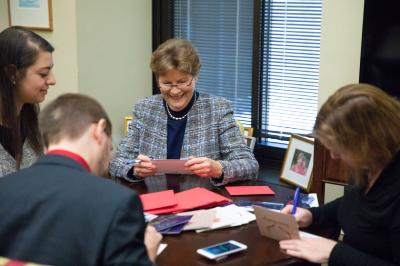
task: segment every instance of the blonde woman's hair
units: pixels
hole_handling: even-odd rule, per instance
[[[196,50],[193,46],[190,41],[182,39],[169,39],[163,43],[153,52],[150,65],[151,69],[156,76],[157,77],[164,74],[170,70],[175,69],[187,74],[197,77],[201,66],[199,57]]]
[[[374,174],[388,164],[399,150],[400,146],[400,102],[396,99],[390,96],[377,87],[366,84],[350,84],[339,89],[326,101],[319,111],[314,128],[314,134],[317,139],[322,138],[328,141],[337,147],[342,151],[344,150],[359,167],[354,167],[354,175],[356,183],[362,185],[364,179],[365,171],[361,166],[369,165],[368,172]]]

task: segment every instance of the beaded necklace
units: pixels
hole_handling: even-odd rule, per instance
[[[193,103],[191,108],[186,112],[186,114],[181,117],[176,117],[171,114],[169,107],[167,103],[165,103],[166,105],[166,109],[169,116],[171,118],[175,120],[181,120],[186,118],[188,113],[196,102],[197,100],[197,95],[195,92],[195,99]]]

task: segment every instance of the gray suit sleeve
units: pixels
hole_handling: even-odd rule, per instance
[[[104,253],[104,261],[103,265],[134,265],[141,266],[154,265],[148,257],[147,250],[144,244],[144,234],[145,226],[142,205],[137,195],[132,194],[128,199],[122,200],[118,209],[115,213],[107,235]]]
[[[139,105],[135,105],[133,113],[133,119],[128,129],[128,133],[126,137],[122,139],[122,140],[118,146],[115,157],[111,161],[109,167],[109,172],[111,176],[121,177],[131,182],[135,182],[142,181],[141,179],[136,179],[128,177],[128,173],[133,166],[135,160],[139,154],[138,149],[140,129],[141,127]]]
[[[233,110],[231,107],[229,102],[227,100],[218,102],[220,110],[219,132],[220,144],[220,150],[222,157],[221,163],[223,167],[224,178],[221,180],[215,179],[217,180],[211,179],[211,182],[215,185],[224,185],[231,182],[242,180],[257,180],[259,165],[250,149],[245,143],[243,138],[237,126],[233,116]]]

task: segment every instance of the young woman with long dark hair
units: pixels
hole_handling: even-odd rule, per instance
[[[0,32],[0,151],[0,177],[31,165],[38,157],[42,152],[42,146],[40,138],[38,123],[38,113],[39,109],[38,104],[44,100],[48,90],[49,86],[54,85],[55,81],[52,71],[53,64],[52,53],[54,49],[46,40],[35,33],[22,27],[10,27]]]

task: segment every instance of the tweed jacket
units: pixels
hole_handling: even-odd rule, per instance
[[[214,185],[223,185],[230,182],[241,180],[257,179],[259,165],[249,147],[245,144],[234,119],[230,102],[223,98],[214,96],[204,93],[199,93],[199,97],[192,107],[187,116],[187,121],[181,153],[181,159],[186,159],[190,156],[201,157],[206,157],[218,161],[222,164],[224,176],[223,180],[210,178]],[[133,109],[133,121],[128,130],[128,135],[121,142],[118,147],[115,158],[111,161],[109,169],[111,175],[119,177],[132,181],[127,175],[133,164],[134,160],[140,153],[156,159],[167,159],[167,125],[168,117],[163,105],[163,95],[153,95],[137,103]]]
[[[0,143],[0,178],[6,175],[15,172],[16,170],[17,172],[16,161],[4,148]],[[30,166],[39,158],[39,154],[36,153],[31,146],[28,141],[25,141],[23,145],[23,152],[22,161],[20,167],[22,169]]]

